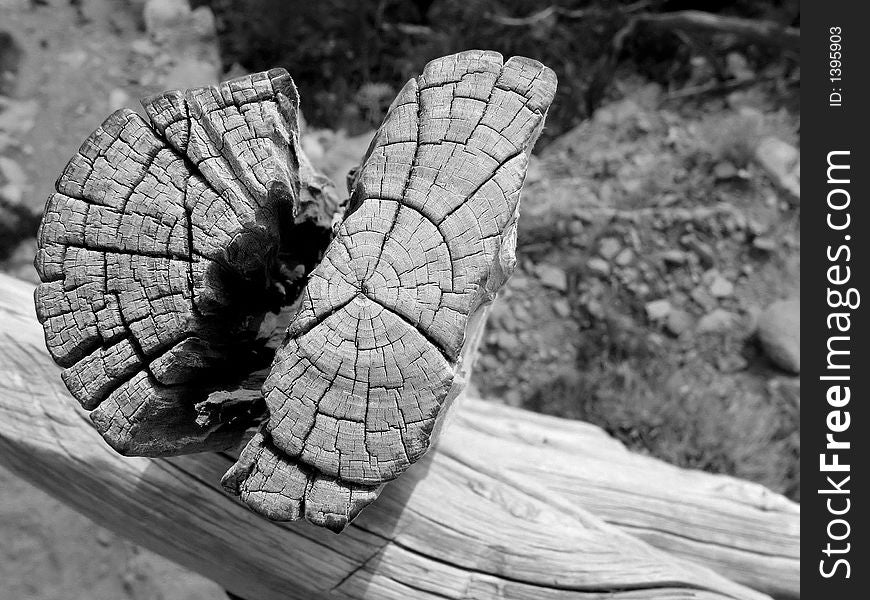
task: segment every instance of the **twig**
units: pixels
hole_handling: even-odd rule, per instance
[[[634,19],[639,23],[660,29],[735,35],[760,44],[782,46],[792,50],[800,50],[800,29],[788,27],[772,21],[753,20],[736,17],[718,15],[697,10],[687,10],[656,14],[649,13],[636,16]]]
[[[484,16],[488,19],[502,25],[515,27],[530,26],[554,16],[562,17],[570,19],[580,19],[607,16],[614,13],[630,14],[651,6],[650,0],[642,0],[615,11],[597,8],[583,9],[568,9],[557,6],[551,6],[525,17],[513,17],[488,13]]]
[[[745,87],[749,87],[761,83],[777,80],[778,76],[767,76],[737,80],[733,79],[722,82],[720,81],[714,81],[701,85],[686,87],[667,93],[662,101],[668,101],[687,98],[700,95],[728,92]],[[788,86],[799,82],[799,79],[790,79],[785,82]]]

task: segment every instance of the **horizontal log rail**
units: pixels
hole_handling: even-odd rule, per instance
[[[236,594],[251,600],[306,598],[601,598],[764,598],[746,585],[783,598],[799,596],[799,506],[759,486],[727,477],[681,469],[632,453],[593,425],[535,414],[467,397],[435,449],[403,477],[386,487],[380,498],[340,535],[303,523],[275,523],[255,515],[221,490],[218,480],[234,459],[226,454],[204,453],[167,459],[125,458],[109,449],[65,389],[47,352],[32,308],[33,286],[0,274],[0,460],[13,471],[109,529],[214,580]]]

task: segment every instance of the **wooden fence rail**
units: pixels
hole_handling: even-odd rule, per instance
[[[340,536],[305,523],[277,524],[253,514],[222,491],[218,481],[233,459],[215,452],[167,459],[123,458],[108,448],[65,389],[47,352],[32,308],[32,285],[0,275],[0,460],[13,471],[104,526],[218,582],[236,594],[251,600],[331,598],[511,598],[515,599],[764,598],[757,590],[782,597],[799,596],[799,506],[759,486],[731,478],[680,469],[630,452],[599,429],[588,424],[539,415],[470,398],[465,399],[435,450],[397,481]]]

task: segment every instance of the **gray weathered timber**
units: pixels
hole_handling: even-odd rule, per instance
[[[519,198],[530,153],[557,87],[554,72],[536,61],[516,56],[505,62],[497,52],[469,51],[431,61],[419,76],[409,81],[395,99],[353,182],[348,214],[319,266],[311,273],[301,303],[263,389],[270,417],[223,480],[226,486],[254,509],[274,519],[295,520],[302,517],[340,532],[375,497],[383,484],[399,476],[426,452],[439,415],[461,385],[457,375],[464,349],[469,318],[490,301],[513,269]]]
[[[57,192],[49,198],[38,236],[39,247],[35,264],[42,282],[35,294],[37,311],[51,356],[64,368],[62,379],[72,394],[88,411],[101,434],[121,454],[162,455],[228,447],[238,442],[247,422],[206,431],[197,424],[194,404],[246,360],[264,315],[275,301],[276,282],[284,284],[279,257],[292,255],[301,222],[330,231],[321,215],[338,200],[324,179],[313,173],[300,152],[298,134],[298,94],[287,72],[277,69],[205,88],[167,92],[142,101],[150,122],[128,109],[115,112],[87,139],[56,182]],[[310,210],[313,203],[325,210]]]
[[[750,573],[755,584],[783,595],[798,596],[798,506],[757,486],[726,477],[684,470],[629,452],[595,426],[468,399],[435,449],[394,483],[338,537],[305,523],[284,524],[263,519],[221,492],[216,480],[233,460],[212,452],[172,458],[121,457],[107,447],[60,383],[29,300],[34,286],[0,275],[0,463],[106,527],[211,578],[240,596],[265,600],[336,598],[407,599],[509,598],[534,600],[757,599],[764,597],[673,554],[679,554],[738,575]],[[609,525],[580,506],[586,502],[602,513]],[[641,533],[659,550],[624,532]],[[529,456],[518,470],[518,457]]]

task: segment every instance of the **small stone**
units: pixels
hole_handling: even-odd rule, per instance
[[[33,128],[38,110],[38,103],[34,100],[22,101],[10,99],[0,96],[0,131],[17,136],[22,136],[28,132]]]
[[[535,270],[538,277],[544,286],[561,291],[567,291],[568,286],[567,277],[565,271],[555,266],[547,264],[538,264]]]
[[[709,290],[712,295],[717,298],[723,298],[733,296],[734,287],[732,283],[720,275],[717,275],[710,284]]]
[[[108,102],[109,106],[109,110],[113,112],[129,105],[130,101],[130,97],[123,89],[115,88],[110,92]]]
[[[758,316],[758,338],[767,356],[778,366],[784,370],[796,374],[800,374],[800,299],[775,301]]]
[[[518,290],[524,290],[529,288],[530,283],[530,279],[522,273],[516,272],[508,281],[509,287]]]
[[[568,225],[568,229],[569,233],[573,236],[580,236],[583,232],[585,228],[582,221],[579,219],[572,219]]]
[[[68,68],[73,71],[81,69],[88,60],[89,57],[87,52],[83,49],[77,49],[62,53],[57,56],[57,60],[62,63]]]
[[[602,258],[609,260],[613,259],[621,250],[622,246],[619,240],[613,237],[609,237],[601,240],[598,253]]]
[[[634,258],[634,252],[629,248],[624,248],[615,258],[615,263],[620,266],[626,266],[632,262]]]
[[[110,546],[114,540],[113,534],[107,530],[99,526],[96,533],[96,539],[99,545],[106,547]]]
[[[28,180],[26,173],[18,163],[5,156],[0,156],[0,179],[13,186],[27,186]]]
[[[753,247],[764,252],[768,253],[772,253],[776,250],[777,246],[776,241],[770,238],[766,237],[756,237],[753,241]]]
[[[592,257],[587,262],[587,266],[592,272],[597,274],[607,276],[610,272],[610,267],[609,263],[605,260],[599,257]]]
[[[732,328],[737,322],[737,317],[735,314],[720,308],[716,308],[699,319],[696,329],[700,333],[712,333],[726,331]]]
[[[798,199],[800,199],[800,153],[798,149],[784,141],[774,137],[767,137],[760,142],[755,152],[755,158],[778,185]]]
[[[631,177],[621,180],[622,187],[626,194],[630,196],[636,196],[642,192],[646,181],[638,177]]]
[[[748,361],[742,356],[738,354],[730,354],[728,355],[716,357],[716,366],[719,371],[726,374],[739,372],[745,370],[748,366]]]
[[[679,250],[671,249],[673,250],[668,250],[661,253],[661,256],[665,263],[676,265],[680,265],[686,263],[687,257],[685,253]]]
[[[143,14],[146,29],[154,38],[161,39],[167,31],[171,31],[178,27],[180,23],[184,23],[190,18],[191,8],[187,0],[147,0],[144,7]]]
[[[509,353],[513,353],[520,348],[520,342],[516,335],[503,331],[494,333],[494,342],[496,346],[509,352]]]
[[[524,324],[529,322],[533,319],[530,313],[521,303],[516,302],[511,305],[511,311],[514,319],[518,322]]]
[[[700,263],[704,268],[708,268],[716,263],[716,255],[710,245],[699,240],[693,236],[691,236],[686,239],[686,244],[691,251],[697,256]]]
[[[133,52],[140,55],[150,57],[154,55],[157,51],[157,47],[147,38],[139,38],[130,42],[130,47]]]
[[[731,162],[727,161],[718,162],[714,167],[714,175],[717,180],[725,180],[735,178],[738,174],[738,170]]]
[[[0,203],[8,205],[20,205],[24,199],[24,191],[22,187],[11,183],[0,186]]]
[[[689,313],[681,309],[677,309],[672,311],[667,315],[667,319],[665,325],[667,330],[676,337],[678,337],[691,328],[693,320]]]
[[[517,407],[521,407],[523,399],[521,393],[517,388],[513,388],[506,391],[504,395],[504,401],[508,406]]]
[[[570,304],[564,298],[560,298],[555,300],[552,305],[555,313],[562,318],[568,318],[571,314],[571,309]]]
[[[669,300],[665,299],[659,299],[647,303],[645,307],[649,320],[657,321],[663,319],[668,316],[672,309],[672,306]]]
[[[733,50],[726,55],[726,68],[737,81],[747,81],[753,79],[755,74],[744,55]]]

